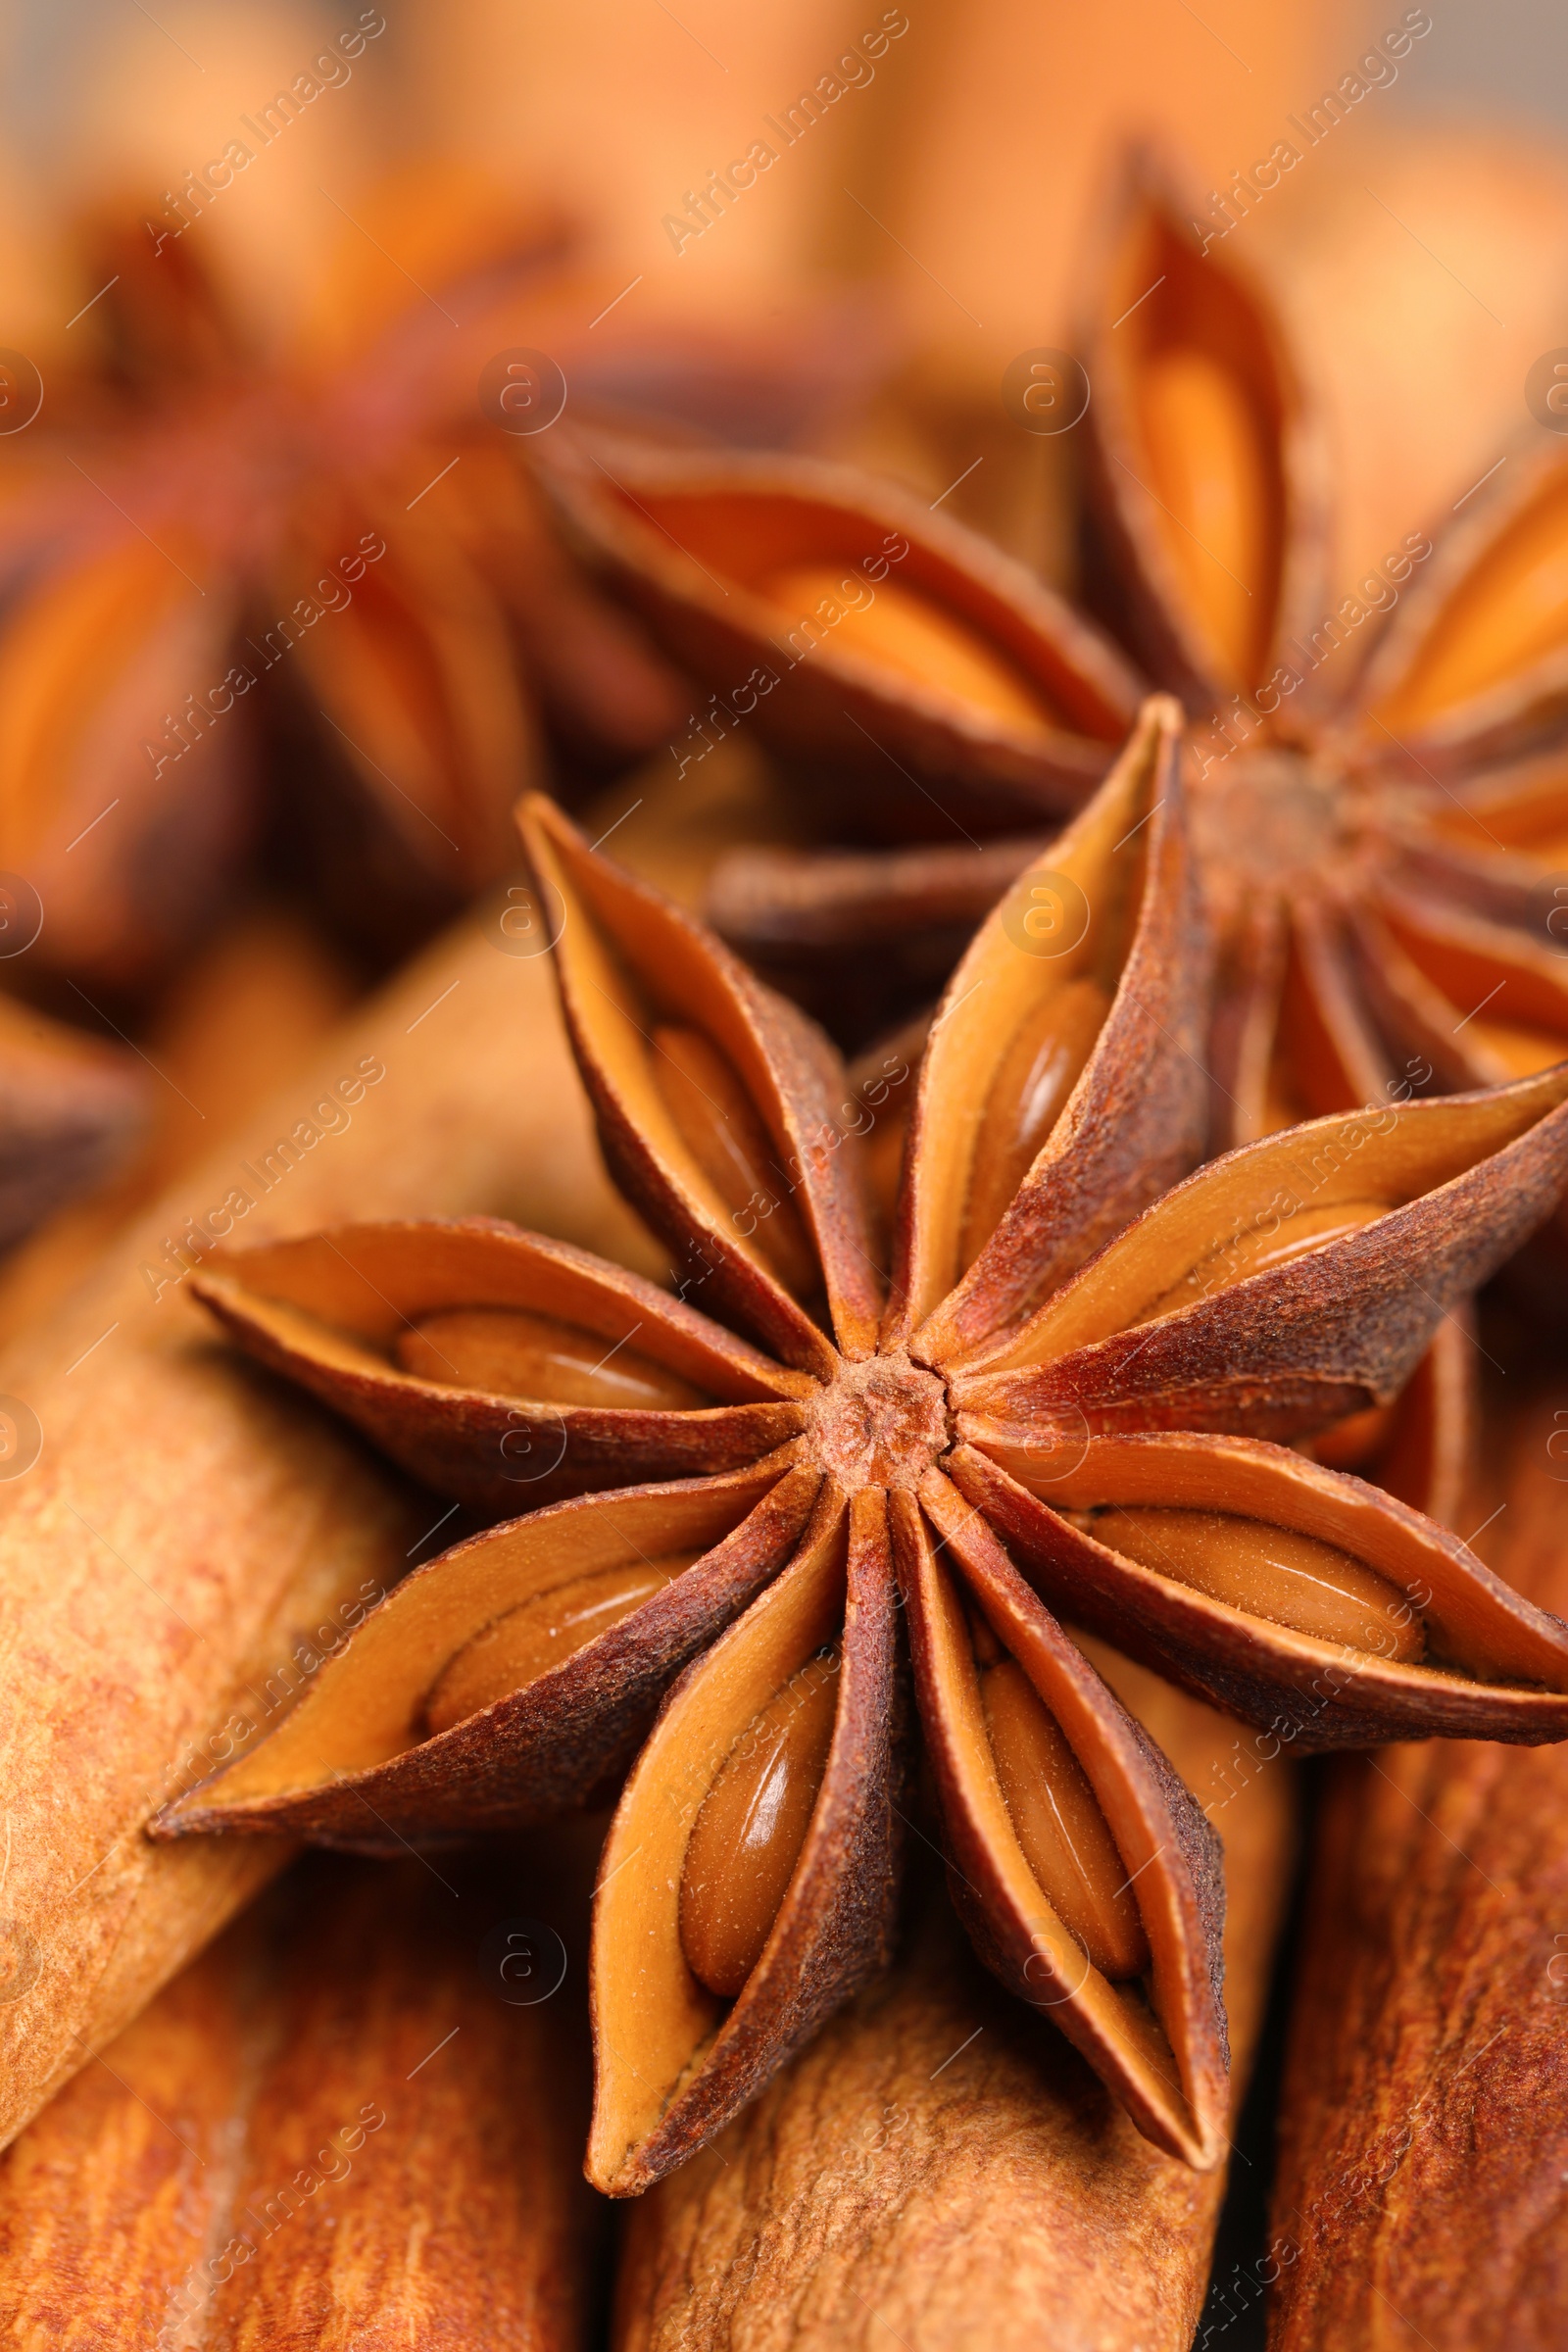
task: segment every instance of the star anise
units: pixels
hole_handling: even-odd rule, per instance
[[[1087,539],[1092,607],[1195,719],[1191,798],[1196,845],[1220,932],[1220,980],[1210,1051],[1219,1142],[1244,1142],[1301,1117],[1381,1099],[1390,1081],[1461,1090],[1548,1067],[1568,1045],[1568,458],[1551,435],[1500,458],[1433,534],[1413,526],[1375,572],[1337,591],[1328,574],[1327,467],[1319,428],[1267,298],[1218,242],[1200,253],[1181,206],[1147,160],[1131,171],[1088,274]],[[1022,868],[1050,812],[1073,801],[1121,730],[1131,680],[1100,636],[983,542],[880,486],[785,459],[667,461],[625,453],[613,474],[562,473],[559,490],[617,588],[709,689],[705,735],[755,725],[785,757],[809,755],[825,838],[938,837],[921,851],[736,852],[714,873],[708,912],[720,932],[852,1043],[919,1000],[992,903],[1000,870]]]
[[[1438,1733],[1536,1741],[1568,1735],[1568,1630],[1511,1593],[1454,1538],[1390,1494],[1313,1463],[1282,1441],[1391,1401],[1445,1317],[1547,1213],[1568,1171],[1568,1069],[1489,1094],[1342,1115],[1246,1148],[1184,1180],[1204,1134],[1205,941],[1182,817],[1177,706],[1152,702],[1119,764],[1068,832],[994,909],[955,976],[925,1051],[891,1239],[891,1279],[856,1134],[868,1120],[826,1038],[680,909],[596,854],[552,804],[535,798],[522,820],[568,1027],[610,1167],[676,1257],[676,1297],[573,1249],[490,1222],[353,1228],[212,1259],[193,1283],[240,1344],[348,1415],[404,1464],[484,1509],[566,1495],[458,1545],[385,1599],[270,1739],[160,1818],[161,1835],[226,1829],[366,1845],[525,1823],[623,1787],[600,1870],[592,1960],[599,2082],[587,2171],[611,2194],[637,2192],[708,2139],[889,1951],[907,1781],[900,1603],[956,1903],[988,1967],[1065,2031],[1154,2143],[1199,2168],[1226,2147],[1220,1846],[1195,1799],[1097,1669],[1105,1642],[1304,1748]],[[1044,873],[1082,912],[1070,941],[1032,924]]]
[[[515,858],[510,811],[520,786],[547,774],[551,750],[592,772],[635,758],[678,725],[687,696],[654,649],[570,563],[532,476],[532,436],[502,427],[588,400],[745,429],[771,348],[760,334],[719,339],[614,317],[588,334],[603,300],[560,220],[521,210],[453,172],[424,171],[336,211],[316,295],[281,341],[269,342],[207,267],[202,223],[93,227],[83,277],[101,290],[80,332],[100,335],[97,365],[50,388],[38,421],[1,445],[0,571],[8,591],[0,644],[0,863],[24,873],[50,909],[42,957],[136,982],[202,922],[260,828],[293,878],[308,873],[344,930],[379,951],[448,911]],[[795,358],[769,366],[760,409],[772,430],[828,392],[812,328]]]

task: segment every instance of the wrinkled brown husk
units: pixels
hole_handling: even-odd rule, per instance
[[[394,1582],[436,1509],[392,1487],[317,1415],[213,1348],[209,1323],[186,1301],[164,1244],[245,1187],[258,1198],[237,1228],[256,1241],[361,1211],[512,1210],[658,1266],[598,1166],[542,967],[469,931],[443,945],[364,1010],[303,1081],[117,1242],[67,1316],[0,1360],[0,1387],[35,1413],[44,1437],[37,1465],[12,1481],[1,1546],[10,1712],[0,1752],[9,1807],[4,1946],[15,1993],[0,2009],[6,2074],[0,2136],[15,2132],[60,2081],[114,2034],[277,1862],[277,1853],[232,1844],[155,1850],[140,1834],[150,1812],[253,1737],[345,1633],[344,1605]],[[284,1173],[266,1184],[263,1156],[364,1062],[383,1072],[349,1109],[341,1099]]]
[[[1568,2291],[1568,2087],[1562,2024],[1568,1993],[1568,1761],[1559,1749],[1523,1754],[1488,1745],[1422,1743],[1338,1764],[1320,1821],[1305,1952],[1288,2064],[1273,2232],[1282,2245],[1272,2343],[1282,2352],[1336,2352],[1418,2343],[1443,2352],[1556,2352]],[[1498,1487],[1473,1499],[1475,1518],[1505,1502],[1486,1544],[1504,1574],[1547,1607],[1568,1601],[1563,1444],[1568,1388],[1558,1374],[1490,1431]]]
[[[474,1963],[485,1937],[540,1902],[537,1867],[509,1857],[507,1865],[438,1878],[412,1860],[390,1869],[310,1863],[226,1933],[46,2109],[0,2162],[0,2325],[7,2342],[31,2352],[87,2343],[172,2352],[178,2347],[454,2347],[483,2343],[505,2352],[564,2352],[583,2342],[591,2210],[573,2163],[587,2093],[579,1969],[548,2002],[509,2006],[543,1948],[519,1950],[509,1981]]]
[[[972,1959],[935,1883],[927,1883],[904,1962],[834,2023],[726,2133],[640,2202],[630,2218],[617,2297],[616,2352],[875,2352],[897,2340],[913,2352],[1037,2352],[1040,2345],[1092,2345],[1100,2352],[1186,2352],[1201,2302],[1224,2175],[1198,2175],[1145,2142],[1066,2042],[1000,1991]],[[1259,1764],[1249,1734],[1166,1691],[1147,1707],[1149,1726],[1200,1795],[1228,1777],[1239,1792],[1208,1804],[1228,1850],[1227,1996],[1240,2082],[1251,2052],[1292,1847],[1290,1784],[1279,1768]],[[1153,1680],[1113,1670],[1126,1698],[1143,1712]]]

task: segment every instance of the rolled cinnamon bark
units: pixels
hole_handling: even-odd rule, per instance
[[[879,2352],[892,2342],[922,2352],[1036,2352],[1040,2344],[1094,2345],[1097,2352],[1186,2352],[1202,2303],[1224,2174],[1198,2175],[1144,2141],[1071,2047],[979,1971],[930,1866],[906,1951],[894,1972],[837,2018],[728,2132],[631,2209],[617,2297],[615,2352],[701,2352],[744,2343],[750,2352]],[[1294,1847],[1293,1787],[1276,1742],[1230,1722],[1097,1647],[1096,1658],[1183,1772],[1226,1842],[1227,1991],[1237,2096],[1245,2083]]]
[[[0,2333],[21,2348],[98,2342],[162,2352],[192,2347],[491,2346],[506,2352],[569,2352],[583,2340],[592,2200],[575,2161],[588,2107],[581,1962],[549,1993],[563,1958],[544,1928],[509,1917],[538,1897],[534,1871],[464,1870],[444,1859],[439,1878],[416,1861],[390,1866],[313,1857],[226,1932],[46,2108],[0,2161]],[[514,1938],[508,1976],[493,1960]]]
[[[184,1291],[184,1275],[216,1238],[263,1239],[366,1215],[508,1213],[657,1271],[648,1240],[607,1184],[561,1034],[546,962],[492,917],[441,943],[339,1031],[315,1067],[107,1248],[95,1276],[55,1320],[0,1356],[0,1471],[8,1488],[0,1530],[0,1640],[7,1662],[0,1768],[6,1809],[0,1846],[0,2144],[35,2112],[54,2086],[113,2035],[278,1863],[262,1848],[211,1842],[154,1849],[140,1834],[149,1813],[261,1734],[375,1595],[402,1572],[440,1506],[398,1487],[342,1431],[225,1353]]]
[[[1563,2341],[1568,2258],[1568,1756],[1561,1748],[1508,1749],[1471,1742],[1426,1742],[1338,1761],[1320,1815],[1284,2091],[1280,2169],[1272,2214],[1278,2272],[1270,2344],[1282,2352],[1339,2352],[1422,2345],[1439,2352],[1553,2352]],[[1472,1504],[1476,1523],[1498,1511],[1480,1543],[1490,1564],[1544,1608],[1568,1610],[1568,1383],[1557,1373],[1504,1418],[1494,1414],[1484,1457],[1501,1469],[1497,1489]]]

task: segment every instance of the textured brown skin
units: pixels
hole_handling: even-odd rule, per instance
[[[808,1469],[780,1478],[737,1530],[622,1622],[538,1679],[436,1736],[423,1738],[393,1761],[300,1792],[231,1804],[205,1805],[201,1788],[149,1828],[163,1839],[212,1830],[270,1838],[288,1834],[364,1852],[397,1854],[411,1836],[528,1827],[580,1806],[620,1776],[649,1728],[666,1686],[697,1652],[709,1646],[782,1566],[810,1510],[820,1481]],[[439,1575],[439,1560],[418,1573]]]
[[[970,1956],[930,1874],[919,1895],[908,1948],[894,1972],[835,2020],[725,2134],[639,2203],[629,2220],[617,2291],[615,2352],[876,2352],[898,2340],[914,2352],[1037,2352],[1043,2344],[1106,2352],[1187,2352],[1202,2298],[1223,2175],[1198,2175],[1150,2147],[1068,2045],[1002,1992]],[[1280,1766],[1263,1766],[1215,1817],[1228,1849],[1227,1985],[1239,2085],[1254,2040],[1292,1851],[1290,1784]],[[1236,1727],[1167,1692],[1150,1726],[1191,1784],[1208,1786]]]
[[[1273,2230],[1297,2250],[1280,2272],[1270,2344],[1279,2352],[1396,2352],[1425,2343],[1435,2352],[1559,2352],[1568,2301],[1568,2063],[1564,2056],[1564,1922],[1568,1920],[1568,1761],[1559,1749],[1526,1754],[1470,1744],[1417,1744],[1337,1764],[1317,1834],[1308,1927],[1290,2045]],[[1496,1488],[1473,1496],[1477,1517],[1506,1501],[1486,1543],[1506,1574],[1544,1605],[1568,1606],[1562,1444],[1568,1386],[1558,1373],[1490,1424]]]
[[[868,1489],[854,1499],[838,1718],[822,1788],[797,1868],[760,1961],[715,2035],[649,2136],[631,2152],[614,2181],[613,2194],[635,2195],[675,2169],[752,2099],[801,2044],[858,1988],[886,1969],[894,1945],[908,1765],[896,1629],[896,1592],[883,1494]]]
[[[421,1482],[493,1517],[510,1517],[581,1493],[645,1481],[720,1473],[759,1459],[800,1431],[805,1415],[779,1398],[809,1384],[784,1372],[651,1282],[592,1254],[491,1217],[344,1226],[293,1247],[220,1250],[190,1286],[239,1345],[335,1408]],[[584,1327],[615,1342],[634,1327],[641,1346],[714,1399],[710,1409],[657,1410],[555,1405],[435,1383],[403,1371],[388,1353],[367,1370],[337,1361],[333,1337],[347,1333],[374,1359],[400,1330],[433,1309],[475,1301],[586,1316]],[[317,1320],[304,1334],[276,1329],[269,1311],[279,1302]]]
[[[57,2098],[0,2160],[0,2333],[22,2352],[405,2352],[407,2347],[570,2352],[584,2340],[589,2213],[572,2163],[586,2090],[580,1994],[572,1981],[538,2007],[508,2006],[474,1961],[490,1925],[524,1907],[500,1873],[461,1875],[447,1862],[451,1890],[408,1859],[393,1869],[313,1862],[238,1922]]]
[[[912,926],[960,923],[975,927],[1045,845],[1039,837],[982,843],[958,860],[947,847],[921,847],[879,855],[848,852],[804,855],[784,849],[749,847],[727,853],[710,875],[704,906],[705,916],[718,934],[754,962],[765,959],[769,950],[885,949]]]
[[[1169,565],[1160,542],[1125,368],[1126,337],[1117,345],[1115,317],[1130,293],[1106,307],[1107,294],[1123,285],[1126,271],[1115,268],[1119,250],[1141,220],[1157,219],[1173,251],[1164,268],[1191,274],[1198,310],[1249,363],[1259,385],[1268,384],[1280,417],[1279,470],[1285,513],[1283,574],[1271,637],[1277,647],[1319,618],[1327,560],[1326,477],[1320,429],[1266,303],[1231,247],[1200,257],[1188,223],[1197,208],[1184,202],[1166,161],[1148,149],[1133,150],[1107,204],[1083,279],[1093,305],[1080,344],[1097,392],[1085,419],[1090,550],[1086,566],[1092,606],[1105,610],[1152,676],[1177,690],[1196,718],[1224,706],[1228,689],[1206,673],[1205,650],[1185,625],[1178,597],[1165,593]],[[1257,677],[1268,678],[1273,659],[1263,659]],[[1165,298],[1180,301],[1179,283]]]
[[[10,2137],[60,2082],[121,2028],[279,1860],[263,1848],[202,1843],[155,1850],[140,1835],[149,1813],[219,1759],[229,1716],[360,1587],[391,1585],[432,1513],[396,1491],[315,1414],[213,1348],[208,1324],[172,1284],[155,1303],[140,1271],[190,1214],[205,1214],[360,1056],[380,1055],[387,1073],[354,1108],[349,1129],[323,1138],[249,1214],[253,1236],[303,1230],[358,1212],[516,1210],[657,1267],[658,1257],[605,1183],[539,964],[501,954],[476,931],[444,944],[367,1008],[321,1056],[314,1082],[300,1082],[115,1245],[89,1286],[52,1325],[0,1362],[0,1387],[29,1403],[45,1429],[41,1461],[10,1488],[0,1542],[7,1712],[0,1734],[0,1775],[9,1792],[11,1855],[4,1894],[12,1965],[30,1982],[0,2009],[0,2138]]]
[[[1150,771],[1141,797],[1148,799],[1147,859],[1140,905],[1129,920],[1126,956],[1112,1004],[1093,1053],[1050,1139],[1048,1163],[1028,1177],[976,1262],[910,1341],[920,1360],[947,1360],[982,1346],[1001,1326],[1019,1320],[1138,1212],[1188,1174],[1202,1152],[1207,1107],[1201,1052],[1209,980],[1209,943],[1183,815],[1180,712],[1167,697],[1147,705],[1140,721]],[[987,955],[1016,952],[984,930],[951,985],[956,995],[980,976]],[[900,1226],[901,1254],[907,1250],[907,1227]],[[897,1291],[906,1259],[903,1254],[893,1280]],[[925,1100],[923,1095],[910,1123],[917,1129]]]
[[[270,1369],[285,1375],[337,1411],[421,1483],[494,1518],[613,1486],[723,1473],[756,1461],[800,1432],[802,1409],[786,1402],[724,1406],[699,1412],[526,1404],[473,1392],[450,1392],[395,1374],[385,1379],[316,1362],[305,1350],[282,1345],[236,1300],[197,1282],[194,1289],[234,1341]],[[558,1467],[536,1478],[520,1479],[502,1465],[558,1458]]]
[[[1394,1671],[1366,1652],[1330,1652],[1326,1643],[1307,1644],[1260,1620],[1223,1614],[1171,1579],[1141,1581],[1110,1552],[1044,1504],[977,1449],[964,1446],[948,1464],[956,1485],[985,1516],[1052,1604],[1202,1697],[1257,1724],[1288,1725],[1298,1752],[1389,1740],[1413,1728],[1435,1726],[1443,1736],[1487,1738],[1528,1744],[1568,1739],[1568,1689],[1464,1679],[1409,1667]],[[1495,1613],[1544,1634],[1557,1655],[1560,1684],[1568,1687],[1568,1630],[1496,1582],[1478,1578],[1446,1532],[1428,1527],[1427,1542],[1481,1587]],[[1364,1489],[1384,1515],[1421,1524],[1396,1498]],[[1223,1440],[1214,1440],[1214,1497],[1224,1496]]]
[[[1109,765],[1113,746],[1137,710],[1137,681],[1117,651],[1026,570],[986,541],[883,481],[798,456],[671,455],[622,442],[597,445],[607,473],[641,499],[676,486],[722,515],[744,498],[775,503],[785,532],[778,553],[853,564],[898,533],[910,550],[888,574],[956,612],[1076,715],[1077,733],[1063,727],[1037,743],[977,711],[973,717],[901,688],[875,665],[834,656],[831,639],[792,668],[778,648],[790,625],[773,607],[734,586],[722,589],[668,537],[608,487],[593,454],[562,442],[551,479],[572,522],[611,579],[685,671],[728,694],[760,664],[779,680],[756,704],[753,724],[787,753],[809,753],[825,779],[848,781],[865,817],[895,807],[894,832],[947,830],[941,815],[892,777],[888,760],[960,792],[964,812],[987,829],[1018,829],[1082,804]]]
[[[907,1496],[894,1496],[893,1520],[915,1681],[927,1729],[926,1749],[943,1819],[950,1894],[982,1963],[1026,2004],[1048,1995],[1053,2019],[1115,2088],[1151,2141],[1204,2170],[1222,2155],[1222,2122],[1229,2091],[1224,1996],[1223,1928],[1225,1903],[1222,1848],[1191,1792],[1145,1731],[1051,1620],[1050,1631],[1097,1718],[1098,1741],[1139,1790],[1139,1808],[1163,1868],[1150,1871],[1139,1894],[1154,1892],[1177,1914],[1179,1950],[1167,1978],[1167,2000],[1179,2013],[1162,2017],[1169,2045],[1161,2090],[1169,2101],[1172,2052],[1189,2092],[1178,2132],[1151,2097],[1146,2074],[1103,2030],[1102,2019],[1077,1998],[1083,1984],[1045,1971],[1032,1931],[1039,1919],[1020,1916],[1009,1899],[983,1833],[968,1816],[958,1792],[918,1553],[919,1530]],[[1035,1598],[983,1519],[968,1526],[931,1491],[942,1482],[934,1471],[921,1491],[952,1560],[983,1606],[988,1595],[1027,1606]],[[939,1558],[932,1562],[936,1577],[949,1573]]]

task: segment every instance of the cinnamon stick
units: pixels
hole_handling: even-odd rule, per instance
[[[339,1031],[315,1066],[107,1248],[95,1276],[52,1324],[0,1355],[0,1406],[17,1436],[0,1466],[11,1473],[0,1545],[0,1632],[9,1665],[0,1765],[9,1809],[0,1852],[1,2142],[36,2112],[52,2087],[112,2036],[273,1868],[277,1857],[229,1843],[155,1849],[141,1836],[147,1815],[261,1733],[372,1598],[401,1573],[440,1506],[399,1488],[333,1427],[221,1351],[183,1287],[205,1249],[225,1232],[256,1239],[307,1231],[347,1216],[506,1212],[657,1270],[660,1260],[604,1177],[559,1027],[547,969],[492,919],[443,941]]]
[[[1186,2352],[1202,2302],[1224,2174],[1198,2175],[1144,2140],[1068,2044],[1002,1993],[971,1958],[931,1867],[906,1955],[893,1973],[848,2008],[723,2135],[631,2209],[617,2297],[615,2352],[706,2352],[707,2346],[873,2351],[899,2341],[914,2352],[1031,2352],[1042,2343],[1094,2345],[1098,2352]],[[1265,1736],[1252,1735],[1097,1647],[1096,1657],[1202,1799],[1227,1847],[1227,1994],[1238,2097],[1244,2088],[1294,1844],[1291,1776]]]
[[[138,1150],[88,1193],[58,1207],[0,1269],[0,1345],[42,1318],[90,1268],[119,1228],[206,1153],[216,1133],[232,1126],[305,1065],[330,1029],[345,1017],[355,993],[351,973],[318,933],[283,910],[260,906],[231,922],[180,974],[140,1042],[141,1058],[124,1057],[141,1084],[147,1126]]]
[[[1425,1742],[1337,1762],[1318,1825],[1300,1978],[1288,2055],[1273,2229],[1279,2261],[1271,2345],[1284,2352],[1427,2345],[1431,2352],[1549,2352],[1561,2344],[1568,2280],[1568,1756],[1558,1747],[1515,1750],[1475,1743]],[[1568,1609],[1568,1384],[1558,1372],[1493,1425],[1487,1457],[1500,1465],[1498,1490],[1472,1504],[1476,1523],[1498,1511],[1480,1544],[1498,1571],[1547,1609]]]
[[[0,2325],[7,2342],[32,2352],[93,2342],[172,2352],[264,2346],[495,2346],[498,2352],[564,2352],[582,2341],[592,2202],[574,2163],[588,2104],[580,1966],[542,2000],[565,1951],[511,1915],[539,1900],[535,1870],[370,1865],[314,1856],[227,1931],[49,2105],[0,2161]],[[491,1961],[510,1934],[517,1940],[510,1977]]]

